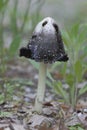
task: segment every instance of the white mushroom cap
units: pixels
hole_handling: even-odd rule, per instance
[[[65,52],[62,39],[61,37],[61,33],[60,32],[57,24],[53,18],[48,17],[44,19],[38,23],[34,31],[31,40],[30,38],[29,44],[25,47],[20,49],[20,56],[26,56],[24,57],[32,59],[38,62],[51,63],[55,62],[56,61],[67,61],[68,59],[68,57],[66,53]]]
[[[49,34],[55,35],[55,27],[54,29],[53,24],[56,24],[56,22],[53,18],[49,17],[47,17],[42,20],[42,21],[38,23],[34,31],[34,34],[41,34],[43,30],[44,35],[45,34],[46,35],[51,35]],[[44,27],[44,25],[45,25],[45,26]]]

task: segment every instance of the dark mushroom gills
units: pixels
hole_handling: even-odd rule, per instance
[[[66,62],[68,59],[68,57],[65,51],[63,43],[61,36],[61,34],[59,30],[59,28],[57,24],[53,18],[47,17],[37,24],[37,25],[29,42],[27,46],[28,47],[22,47],[20,50],[20,56],[25,56],[23,57],[29,58],[36,61],[36,62],[40,62],[39,73],[39,78],[38,85],[37,94],[35,102],[35,111],[39,112],[40,113],[42,112],[42,108],[43,104],[45,89],[46,78],[47,64],[49,63],[51,64],[58,61],[63,62],[61,61]]]

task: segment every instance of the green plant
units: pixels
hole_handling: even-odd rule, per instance
[[[13,98],[12,94],[13,96],[14,89],[14,85],[13,85],[7,81],[5,79],[3,83],[3,80],[1,85],[0,83],[0,104],[4,102],[11,101],[12,97]]]
[[[69,56],[69,62],[64,64],[63,66],[62,64],[62,70],[60,71],[64,77],[66,84],[67,82],[68,88],[66,91],[61,83],[62,82],[58,82],[54,83],[54,87],[55,87],[57,93],[61,95],[65,102],[66,102],[70,104],[71,104],[74,108],[76,104],[79,96],[84,93],[87,92],[87,85],[80,89],[78,89],[78,84],[83,81],[83,77],[84,73],[87,69],[86,63],[87,49],[87,43],[86,45],[87,40],[86,36],[87,32],[87,25],[85,24],[81,25],[83,24],[76,24],[71,28],[65,30],[67,31],[63,31],[63,34],[62,32],[64,42],[67,48],[67,52]]]
[[[0,3],[0,90],[4,90],[3,93],[0,94],[0,100],[1,102],[6,100],[5,96],[6,97],[10,96],[12,92],[11,91],[10,87],[14,88],[10,84],[7,83],[9,79],[6,76],[5,78],[5,74],[9,65],[9,61],[14,61],[14,59],[17,59],[18,53],[18,51],[20,44],[24,38],[21,37],[25,36],[25,32],[30,31],[32,30],[35,25],[38,21],[40,17],[40,10],[42,7],[43,0],[41,1],[37,0],[36,5],[35,3],[36,9],[35,11],[32,11],[32,6],[31,8],[32,1],[30,0],[28,0],[26,4],[26,8],[23,10],[22,10],[18,8],[19,0],[14,0],[12,6],[10,6],[10,0],[1,0]],[[11,39],[11,41],[9,41],[9,45],[7,47],[4,45],[7,45],[7,35],[9,39],[10,37]],[[29,27],[30,30],[27,30],[28,26]],[[5,24],[3,24],[4,22],[5,20]],[[6,88],[6,92],[5,90],[4,88]],[[7,20],[8,18],[9,20],[9,21]],[[11,83],[11,78],[10,81]],[[9,88],[9,92],[8,90]],[[34,3],[33,4],[34,6]]]
[[[77,125],[75,126],[73,126],[69,127],[69,130],[84,130],[81,126]]]
[[[19,1],[17,0],[13,1],[12,9],[9,4],[11,2],[8,0],[3,0],[1,1],[0,2],[0,60],[1,58],[0,62],[2,66],[0,66],[0,68],[1,76],[6,70],[6,65],[9,60],[14,59],[14,57],[18,55],[18,51],[20,44],[21,43],[23,39],[22,38],[23,36],[27,25],[27,29],[30,25],[31,26],[30,30],[26,30],[27,31],[31,31],[36,24],[40,18],[40,11],[43,5],[43,0],[41,1],[37,0],[36,3],[32,3],[37,7],[35,7],[36,9],[32,14],[32,7],[31,9],[32,1],[30,0],[28,0],[26,5],[27,5],[25,9],[22,11],[18,9],[18,7]],[[5,46],[6,43],[4,39],[5,39],[5,37],[7,29],[8,29],[8,33],[12,40],[11,41],[11,42],[7,48]],[[9,22],[6,23],[6,25],[3,24],[4,20],[6,16],[6,14],[9,19]]]
[[[3,118],[8,117],[12,115],[11,110],[10,112],[0,111],[0,118],[1,118],[5,117]]]

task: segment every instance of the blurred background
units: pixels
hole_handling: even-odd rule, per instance
[[[57,22],[61,31],[61,32],[66,50],[69,56],[69,62],[65,63],[56,63],[50,66],[48,70],[48,77],[47,86],[51,87],[51,85],[54,89],[56,94],[58,94],[63,101],[71,104],[74,106],[80,96],[81,97],[83,94],[86,99],[87,85],[87,31],[87,1],[85,0],[0,0],[0,103],[11,100],[20,100],[20,96],[21,98],[25,97],[25,99],[29,101],[30,98],[34,98],[35,97],[34,92],[29,98],[29,92],[33,91],[28,87],[32,86],[35,87],[38,85],[34,85],[37,83],[38,75],[38,63],[34,62],[34,61],[23,58],[19,58],[19,48],[22,46],[26,46],[29,41],[29,40],[36,25],[39,21],[48,16],[54,18]],[[68,98],[66,98],[67,96],[67,91],[68,93]],[[49,100],[53,99],[52,95],[51,98]],[[60,87],[61,85],[61,91],[60,89],[59,85]],[[68,100],[68,99],[69,97],[72,97]],[[25,92],[26,93],[21,93],[21,92]],[[75,99],[72,98],[75,97]],[[15,93],[16,90],[16,95]],[[60,92],[62,91],[63,93]]]

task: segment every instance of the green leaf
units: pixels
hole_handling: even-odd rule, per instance
[[[79,96],[87,92],[87,85],[86,85],[80,89],[79,92]]]
[[[83,49],[84,55],[85,56],[87,56],[87,45],[85,45]]]
[[[1,111],[0,114],[0,118],[5,117],[3,118],[8,117],[12,116],[12,113],[11,112],[7,112]]]
[[[9,0],[0,0],[0,11],[8,4]]]
[[[70,125],[69,130],[85,130],[83,128],[78,125],[74,125],[76,126],[71,126]]]
[[[47,86],[52,87],[52,82],[48,80],[46,82]]]
[[[62,67],[61,74],[65,77],[67,69],[67,63],[63,63]]]
[[[21,40],[20,36],[16,36],[13,40],[10,46],[9,51],[9,56],[13,57],[16,53],[19,47]]]
[[[2,94],[0,94],[0,103],[1,105],[4,101],[4,95]]]
[[[73,74],[70,73],[66,75],[65,77],[67,84],[70,84],[68,85],[72,87],[74,83],[74,78]]]
[[[78,24],[77,22],[76,25],[75,23],[71,29],[71,34],[73,38],[73,39],[77,39],[76,38],[78,35],[79,30],[80,26],[79,22]]]
[[[78,126],[78,130],[86,130],[82,128],[83,127]]]
[[[0,0],[0,11],[2,9],[4,4],[3,5],[3,0]]]
[[[47,71],[47,76],[51,81],[55,81],[54,80],[50,73]]]
[[[78,62],[77,60],[74,66],[75,71],[75,75],[79,82],[81,80],[82,76],[82,61],[78,60]]]
[[[54,88],[57,94],[61,96],[67,104],[68,102],[69,104],[69,96],[67,92],[66,93],[66,89],[65,91],[64,89],[61,82],[57,82],[59,83],[54,84]]]
[[[34,68],[38,70],[39,68],[39,63],[38,63],[33,60],[29,60],[29,61],[34,67]]]
[[[68,49],[71,44],[71,42],[72,42],[68,32],[67,31],[63,31],[62,34],[63,39],[64,43],[67,47]]]

